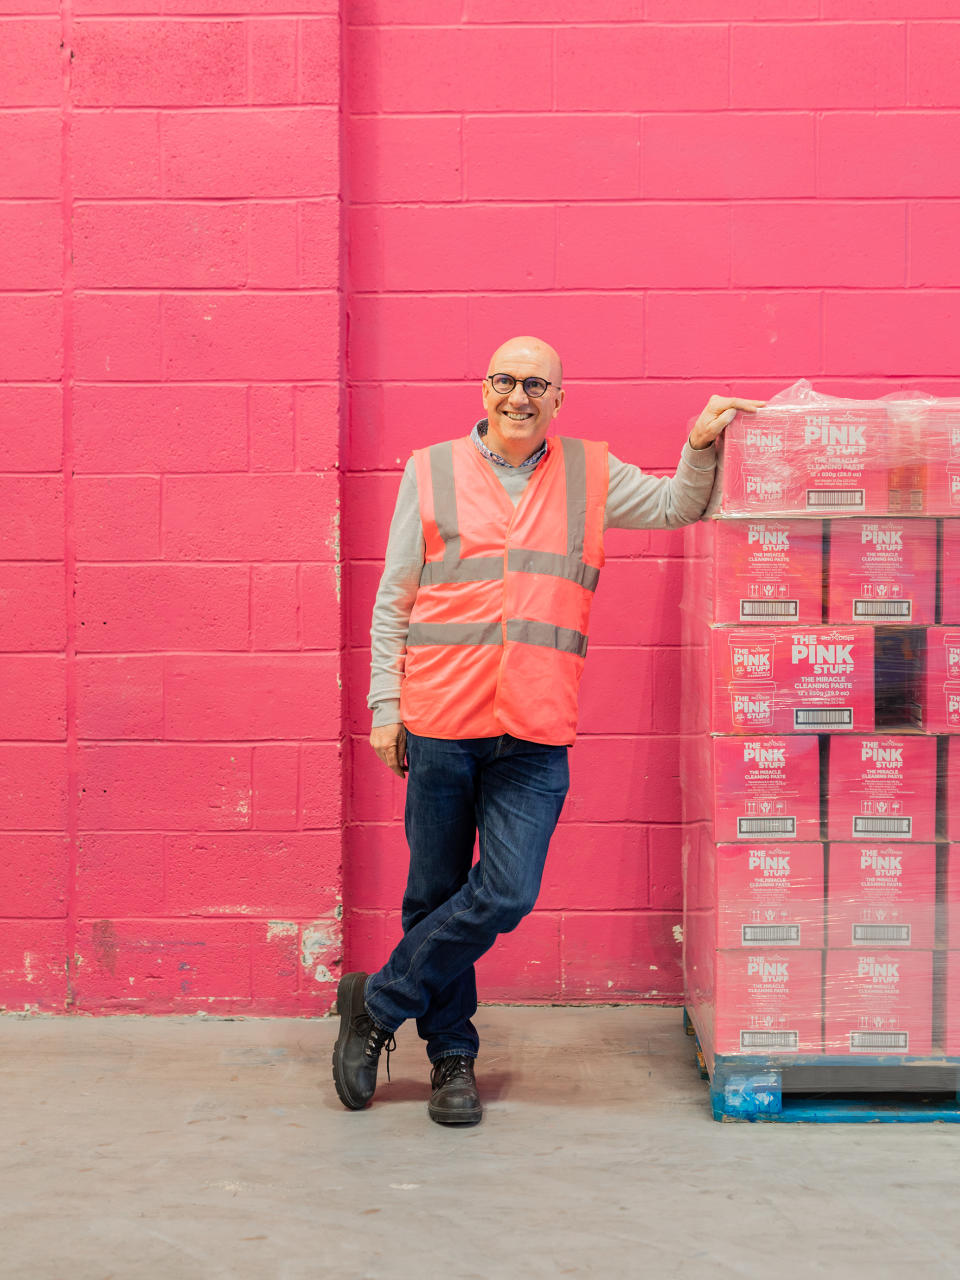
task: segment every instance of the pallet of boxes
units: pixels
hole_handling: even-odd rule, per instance
[[[713,1115],[720,1120],[960,1120],[960,402],[919,395],[859,401],[824,396],[803,381],[774,397],[758,414],[739,416],[725,432],[717,483],[707,520],[688,528],[684,574],[682,740],[685,1019],[709,1084]]]

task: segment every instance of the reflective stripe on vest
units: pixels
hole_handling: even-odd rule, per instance
[[[498,645],[502,643],[502,626],[500,622],[484,623],[451,623],[411,624],[408,630],[407,647],[434,645],[470,646],[475,645]],[[561,651],[586,656],[588,641],[587,636],[578,631],[541,622],[521,619],[508,619],[506,624],[507,640],[557,649]]]

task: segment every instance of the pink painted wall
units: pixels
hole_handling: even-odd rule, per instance
[[[411,447],[469,429],[489,349],[514,330],[534,328],[562,348],[568,372],[563,430],[606,439],[618,455],[653,469],[672,469],[690,417],[713,389],[765,394],[804,374],[825,388],[873,395],[903,384],[958,392],[960,27],[953,0],[889,0],[332,0],[0,0],[0,915],[0,1008],[90,1012],[310,1012],[328,1009],[341,958],[344,908],[348,964],[379,965],[395,932],[403,875],[401,790],[365,745],[368,617],[400,468]],[[537,911],[483,963],[483,995],[507,999],[671,999],[679,994],[676,738],[679,537],[614,533],[598,598],[570,796]]]
[[[339,199],[339,20],[336,2],[312,0],[307,14],[194,0],[145,0],[13,0],[18,16],[0,18],[0,473],[0,1007],[83,1012],[303,1012],[328,1009],[341,947],[340,611],[337,594],[340,342]]]
[[[494,345],[515,331],[535,331],[559,346],[566,362],[567,401],[558,428],[609,442],[616,455],[653,470],[673,469],[690,418],[714,390],[763,396],[804,375],[821,387],[872,395],[903,385],[960,389],[960,167],[959,13],[955,0],[509,0],[354,0],[346,9],[349,429],[346,446],[345,508],[350,776],[345,893],[349,963],[376,967],[396,934],[405,867],[400,819],[403,787],[368,754],[364,700],[369,615],[398,474],[410,448],[466,431],[479,413],[478,383]],[[597,599],[582,700],[582,736],[571,757],[572,786],[536,912],[481,963],[483,996],[528,1000],[677,999],[680,989],[677,743],[679,534],[613,532]]]

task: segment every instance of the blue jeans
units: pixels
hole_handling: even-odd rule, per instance
[[[404,826],[410,851],[410,871],[401,911],[404,936],[382,968],[367,980],[366,1007],[374,1021],[392,1032],[406,1019],[414,1017],[432,1063],[452,1053],[476,1057],[480,1043],[471,1019],[478,1007],[474,962],[490,948],[498,934],[514,929],[536,904],[547,850],[569,786],[568,748],[525,742],[510,736],[454,740],[424,737],[407,732],[408,776]],[[475,838],[479,830],[479,860],[471,867]]]

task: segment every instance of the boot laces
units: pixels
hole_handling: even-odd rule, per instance
[[[364,1038],[363,1054],[369,1059],[376,1060],[384,1050],[388,1083],[390,1080],[390,1054],[397,1048],[394,1034],[380,1027],[366,1014],[360,1014],[354,1020],[353,1026],[355,1031]]]
[[[473,1059],[467,1056],[459,1055],[448,1055],[438,1060],[433,1069],[433,1085],[434,1089],[442,1087],[456,1077],[461,1076],[468,1079],[472,1077],[473,1071]]]

